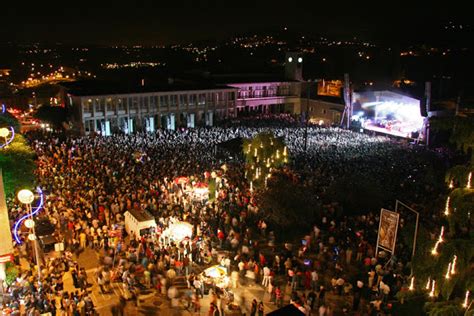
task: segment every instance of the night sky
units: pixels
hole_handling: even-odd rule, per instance
[[[350,37],[357,36],[363,39],[389,42],[395,41],[439,39],[443,23],[453,20],[457,23],[465,23],[469,10],[464,5],[459,5],[452,1],[441,4],[431,4],[424,6],[417,1],[412,1],[405,4],[398,1],[379,1],[375,4],[367,1],[282,1],[278,0],[230,1],[160,1],[128,1],[127,3],[96,0],[97,1],[14,1],[2,2],[2,26],[0,30],[1,41],[33,42],[54,42],[92,44],[166,44],[216,38],[221,39],[236,34],[254,31],[277,30],[287,26],[289,30],[321,35]]]

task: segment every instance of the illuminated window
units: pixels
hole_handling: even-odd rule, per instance
[[[119,98],[117,102],[117,111],[126,111],[126,105],[127,99],[125,98]]]
[[[189,96],[189,103],[190,105],[194,105],[196,102],[196,95],[192,94],[190,95]]]
[[[187,103],[187,95],[180,95],[179,97],[179,101],[180,105],[186,105]]]
[[[83,104],[83,112],[86,113],[92,113],[92,99],[90,99],[86,100]]]

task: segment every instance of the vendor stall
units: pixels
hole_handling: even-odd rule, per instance
[[[204,201],[202,200],[207,200],[209,197],[209,189],[207,184],[202,182],[197,182],[199,183],[194,184],[192,193],[195,200]]]
[[[202,275],[204,282],[206,285],[211,287],[214,285],[219,288],[224,289],[230,286],[230,280],[228,276],[227,275],[227,271],[226,267],[218,265],[214,265],[204,270],[201,275]]]
[[[160,237],[162,243],[167,244],[171,242],[179,243],[185,240],[191,240],[193,232],[193,227],[190,223],[181,221],[173,221],[169,227],[165,229]]]

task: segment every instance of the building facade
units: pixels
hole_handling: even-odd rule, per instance
[[[299,82],[283,81],[284,82],[274,81],[270,82],[246,83],[232,83],[224,86],[195,90],[181,90],[111,93],[100,93],[83,89],[66,88],[65,93],[66,102],[73,110],[72,122],[75,128],[83,134],[88,134],[93,132],[105,135],[110,135],[114,133],[133,133],[139,131],[152,132],[159,128],[174,130],[181,127],[192,128],[200,126],[213,126],[220,120],[242,116],[261,114],[296,113],[301,99]]]
[[[113,94],[92,94],[80,95],[71,91],[67,93],[67,98],[73,110],[73,124],[83,135],[93,132],[108,136],[112,134],[121,132],[127,134],[139,131],[152,132],[159,128],[174,130],[181,127],[193,128],[199,126],[213,126],[217,120],[235,116],[236,110],[236,97],[237,89],[229,87],[202,90],[144,92]]]
[[[142,86],[131,88],[127,86],[117,87],[98,82],[80,83],[71,83],[64,86],[63,93],[66,105],[72,109],[73,114],[71,119],[74,128],[83,134],[96,133],[107,135],[117,133],[152,132],[159,128],[174,130],[181,127],[190,128],[201,126],[214,126],[218,121],[243,116],[286,113],[299,115],[308,114],[311,119],[321,121],[328,125],[340,121],[340,104],[313,100],[308,92],[312,89],[316,92],[316,85],[302,80],[302,72],[303,56],[297,53],[288,53],[286,57],[284,78],[271,78],[259,76],[244,78],[240,75],[222,80],[215,78],[210,82],[219,82],[207,85],[206,81],[202,80],[203,84],[197,84],[185,86],[171,83],[156,87]]]
[[[236,96],[236,104],[237,116],[243,116],[255,114],[268,114],[291,113],[295,113],[295,109],[298,108],[300,102],[301,86],[300,82],[282,81],[274,81],[272,82],[244,83],[229,83],[227,85],[238,89]]]

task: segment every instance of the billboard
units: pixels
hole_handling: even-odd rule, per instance
[[[395,249],[399,218],[399,214],[395,212],[384,209],[381,209],[379,225],[378,237],[377,242],[377,248],[381,248],[390,252],[393,253]]]
[[[340,80],[327,80],[321,79],[323,80],[318,81],[317,90],[317,94],[323,96],[325,96],[340,97],[343,86],[343,82]]]
[[[360,123],[361,128],[378,132],[406,138],[422,138],[424,118],[421,114],[420,101],[416,99],[389,91],[368,91],[370,92],[353,93],[353,113],[352,120]]]

